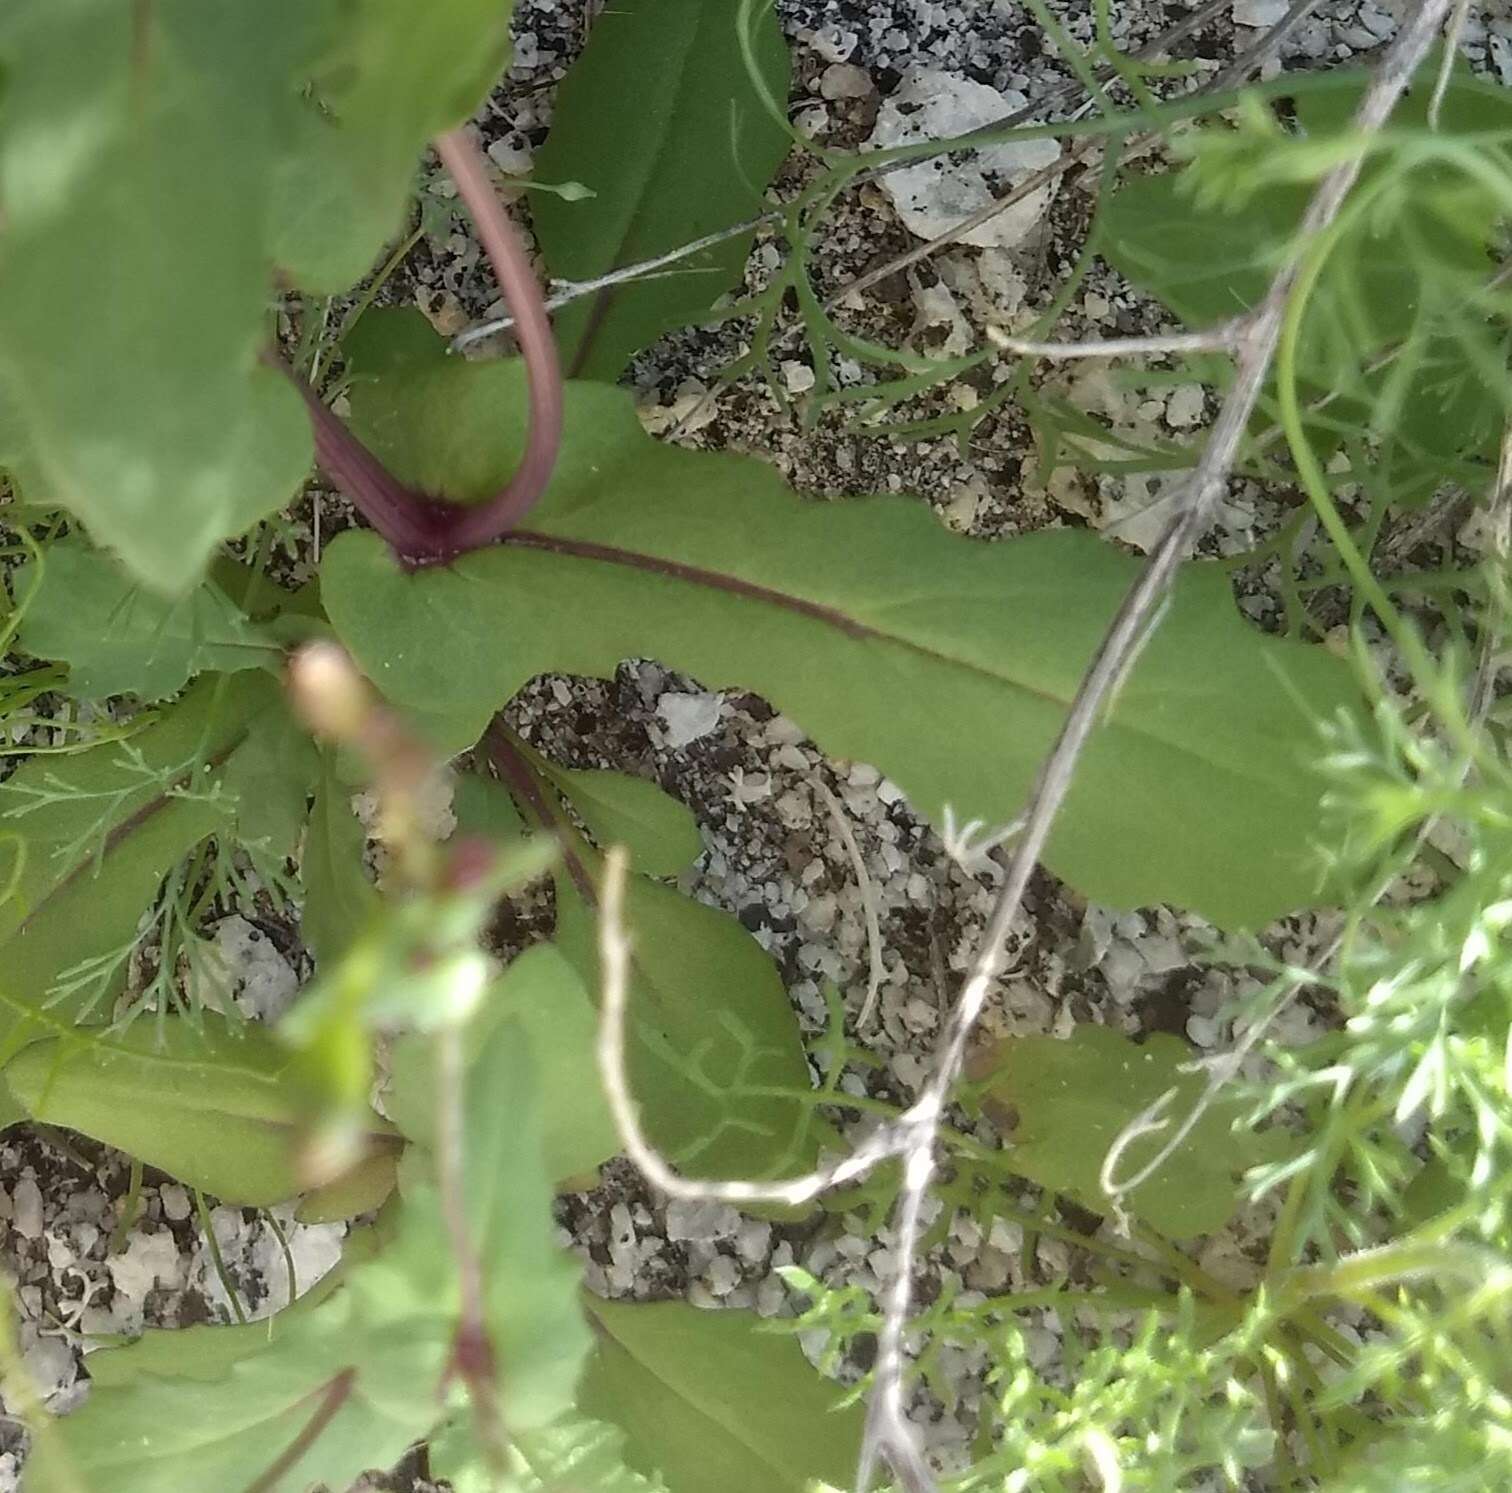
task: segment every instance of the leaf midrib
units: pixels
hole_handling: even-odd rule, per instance
[[[908,651],[932,662],[969,672],[999,688],[1011,689],[1067,712],[1073,702],[1061,694],[1000,673],[981,663],[892,632],[888,632],[824,604],[739,577],[641,551],[519,528],[503,536],[502,545],[532,549],[639,570],[733,595],[813,619],[858,640],[871,640]],[[1125,732],[1148,741],[1247,787],[1261,780],[1193,749],[1188,743],[1115,718],[1103,723],[1102,729]]]

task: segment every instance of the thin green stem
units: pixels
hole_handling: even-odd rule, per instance
[[[139,1211],[141,1190],[143,1181],[143,1163],[134,1156],[131,1160],[127,1194],[123,1200],[121,1212],[110,1238],[107,1252],[111,1255],[119,1253],[124,1246],[126,1237],[136,1220]]]
[[[233,1283],[229,1276],[203,1195],[198,1189],[194,1189],[193,1194],[198,1219],[205,1238],[214,1271],[229,1301],[235,1320],[244,1326],[248,1320]]]

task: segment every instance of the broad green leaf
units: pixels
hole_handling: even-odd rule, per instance
[[[798,498],[761,462],[670,448],[645,436],[623,391],[582,383],[568,388],[568,445],[546,501],[500,544],[441,567],[406,575],[372,533],[343,533],[325,553],[322,596],[338,634],[390,697],[417,713],[473,714],[474,732],[529,678],[545,670],[609,675],[624,657],[656,657],[712,686],[753,688],[800,722],[831,755],[876,763],[927,816],[1002,825],[1016,817],[1096,644],[1137,571],[1137,562],[1083,532],[1055,531],[992,545],[949,535],[920,503],[896,497],[820,504]],[[1318,895],[1313,842],[1319,802],[1314,721],[1350,707],[1356,696],[1348,665],[1321,650],[1259,634],[1240,618],[1223,574],[1194,565],[1181,572],[1166,616],[1087,750],[1046,855],[1047,865],[1087,895],[1121,907],[1175,901],[1226,925],[1258,923]],[[435,337],[422,357],[413,322],[401,320],[386,378],[353,389],[355,421],[389,463],[428,490],[475,498],[494,489],[516,460],[523,436],[524,379],[516,363],[449,363]]]
[[[536,158],[536,172],[546,181],[576,180],[594,193],[579,201],[539,195],[532,202],[532,218],[553,276],[582,281],[660,255],[761,213],[763,191],[788,151],[789,136],[753,83],[740,38],[747,20],[751,56],[769,99],[782,108],[788,97],[789,65],[779,21],[771,6],[743,8],[732,0],[620,0],[595,19],[587,47],[558,90],[548,139]],[[747,233],[679,261],[664,276],[611,287],[569,304],[553,319],[570,375],[613,381],[633,354],[672,328],[694,320],[739,280],[752,240]]]
[[[302,1190],[295,1166],[296,1139],[305,1111],[289,1053],[262,1028],[205,1014],[193,1022],[180,1017],[138,1021],[119,1033],[47,1039],[27,1046],[4,1069],[6,1084],[33,1119],[64,1126],[110,1145],[228,1203],[262,1207],[294,1197]],[[394,1151],[398,1143],[392,1127],[373,1114],[367,1124],[367,1145],[374,1151]]]
[[[429,1444],[430,1475],[448,1482],[455,1493],[560,1493],[569,1488],[575,1493],[666,1493],[666,1485],[658,1478],[649,1480],[625,1466],[624,1434],[615,1427],[571,1415],[546,1427],[513,1438],[509,1453],[511,1480],[500,1490],[472,1438],[465,1434],[465,1425],[457,1423]]]
[[[246,738],[251,720],[279,707],[275,683],[259,674],[201,680],[154,723],[123,742],[110,742],[67,757],[38,757],[26,763],[0,787],[0,830],[19,832],[26,840],[26,861],[16,894],[0,906],[0,1055],[23,1033],[42,1034],[23,1019],[24,1009],[41,1007],[63,972],[131,945],[141,917],[167,872],[206,835],[232,829],[235,808],[215,777],[195,771],[197,763],[223,764]],[[51,1009],[58,1020],[78,1015],[88,1006],[92,992],[82,989]],[[119,970],[93,993],[102,1011],[119,976]]]
[[[373,916],[378,904],[378,893],[364,872],[365,833],[350,807],[350,792],[339,780],[331,757],[324,759],[310,817],[301,864],[301,879],[306,894],[301,923],[302,937],[322,968],[333,966]]]
[[[1170,1088],[1176,1092],[1166,1112],[1175,1124],[1193,1108],[1207,1081],[1202,1073],[1181,1071],[1195,1056],[1189,1045],[1167,1034],[1155,1034],[1139,1044],[1104,1026],[1081,1023],[1067,1040],[1037,1036],[1004,1039],[973,1068],[987,1083],[984,1106],[1012,1143],[1013,1169],[1048,1189],[1068,1194],[1093,1211],[1108,1213],[1111,1206],[1098,1181],[1104,1159],[1123,1128]],[[1271,1150],[1274,1138],[1236,1133],[1231,1128],[1240,1107],[1234,1100],[1213,1103],[1166,1165],[1124,1199],[1126,1209],[1173,1239],[1215,1231],[1228,1220],[1238,1200],[1237,1176]],[[1167,1132],[1135,1140],[1126,1151],[1117,1175],[1133,1177],[1167,1141]]]
[[[332,8],[326,46],[300,117],[297,144],[279,176],[275,198],[274,254],[280,264],[305,288],[330,293],[345,291],[365,274],[387,240],[398,233],[420,160],[429,138],[463,122],[477,109],[505,65],[509,48],[510,0],[367,0]]]
[[[41,563],[41,580],[27,608],[18,639],[19,647],[36,656],[69,664],[68,693],[89,700],[130,693],[152,702],[175,693],[195,674],[211,670],[227,673],[253,668],[279,668],[283,651],[210,580],[175,601],[145,590],[106,555],[72,538],[48,545]],[[26,594],[37,566],[34,561],[23,568],[15,583],[19,594]]]
[[[131,5],[114,0],[12,0],[0,14],[0,216],[0,379],[19,430],[17,472],[27,498],[65,504],[149,586],[167,596],[190,590],[216,544],[287,502],[309,469],[312,449],[308,420],[297,394],[278,373],[258,365],[269,295],[267,237],[275,175],[294,118],[296,78],[310,61],[322,6],[299,0],[223,5],[177,0]]]
[[[809,1108],[768,1091],[775,1089],[804,1092],[812,1087],[792,1006],[772,961],[736,919],[644,877],[631,874],[625,889],[625,919],[633,944],[626,1055],[633,1094],[653,1143],[690,1174],[726,1177],[764,1176],[802,1171],[814,1161],[818,1138],[808,1127]],[[589,989],[598,989],[597,896],[591,906],[569,870],[557,876],[557,943]],[[573,853],[590,886],[597,883],[601,863],[579,840]]]
[[[702,1311],[683,1302],[623,1303],[588,1298],[587,1307],[599,1331],[598,1344],[579,1391],[578,1409],[590,1417],[616,1424],[626,1432],[628,1460],[637,1471],[661,1473],[672,1493],[708,1493],[711,1469],[717,1468],[719,1493],[803,1493],[815,1479],[850,1487],[859,1451],[864,1411],[859,1405],[836,1411],[842,1388],[821,1378],[806,1362],[794,1336],[775,1333],[754,1314],[732,1310]]]
[[[696,819],[685,805],[642,777],[616,771],[566,769],[534,753],[531,758],[569,800],[601,847],[625,845],[635,870],[652,877],[674,877],[687,868],[704,848]]]
[[[466,1034],[470,1069],[488,1051],[494,1033],[503,1023],[512,1023],[525,1033],[539,1069],[545,1158],[548,1173],[555,1182],[583,1177],[621,1149],[618,1135],[599,1086],[595,1066],[596,1015],[581,978],[556,948],[541,944],[518,957],[488,991]],[[390,1084],[385,1096],[385,1110],[410,1140],[433,1147],[436,1121],[436,1064],[434,1040],[409,1034],[392,1045],[389,1062]]]

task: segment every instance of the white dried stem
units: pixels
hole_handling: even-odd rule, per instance
[[[856,1024],[858,1031],[867,1025],[874,1010],[886,971],[883,959],[876,893],[859,846],[851,830],[845,808],[822,781],[815,778],[814,787],[824,801],[852,866],[861,900],[869,953],[869,972],[867,992]]]
[[[681,261],[728,240],[780,221],[785,214],[780,210],[773,210],[708,234],[661,254],[584,281],[553,280],[554,291],[545,301],[546,311],[553,312],[579,299],[619,285],[646,279],[664,278],[661,273]],[[449,346],[457,353],[474,343],[515,326],[515,317],[507,315],[474,324],[456,335]],[[703,273],[698,270],[689,270],[684,273]]]
[[[793,1179],[772,1183],[682,1178],[658,1152],[645,1133],[630,1085],[625,1049],[626,1010],[631,968],[631,944],[623,921],[623,898],[628,860],[622,847],[611,848],[606,855],[600,891],[598,936],[601,976],[601,1005],[596,1052],[600,1074],[608,1104],[627,1155],[656,1187],[673,1197],[687,1200],[801,1206],[834,1187],[860,1179],[878,1163],[897,1153],[902,1139],[892,1126],[881,1126],[848,1156],[833,1164]]]
[[[1457,0],[1446,28],[1444,50],[1427,111],[1427,123],[1432,130],[1438,128],[1442,106],[1452,75],[1454,65],[1468,15],[1469,0]]]
[[[1135,356],[1160,356],[1233,351],[1242,337],[1248,318],[1238,317],[1205,330],[1111,339],[1090,339],[1079,341],[1040,341],[1016,338],[994,325],[986,326],[985,333],[989,340],[1002,350],[1012,355],[1057,360]]]

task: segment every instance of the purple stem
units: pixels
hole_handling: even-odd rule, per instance
[[[468,208],[511,315],[515,318],[514,334],[528,372],[530,421],[526,450],[512,480],[486,504],[466,509],[456,527],[464,550],[489,543],[520,522],[545,493],[560,447],[563,421],[563,383],[556,345],[541,289],[522,244],[485,173],[478,150],[465,130],[455,130],[439,137],[432,143]]]
[[[558,357],[542,293],[520,239],[499,203],[469,135],[458,129],[432,142],[470,211],[512,317],[528,377],[530,420],[525,452],[511,480],[484,504],[457,504],[417,491],[400,482],[282,359],[269,351],[264,360],[281,369],[299,389],[311,418],[317,463],[387,541],[407,568],[446,563],[469,551],[491,543],[519,522],[545,493],[560,447],[563,418],[563,385]]]

